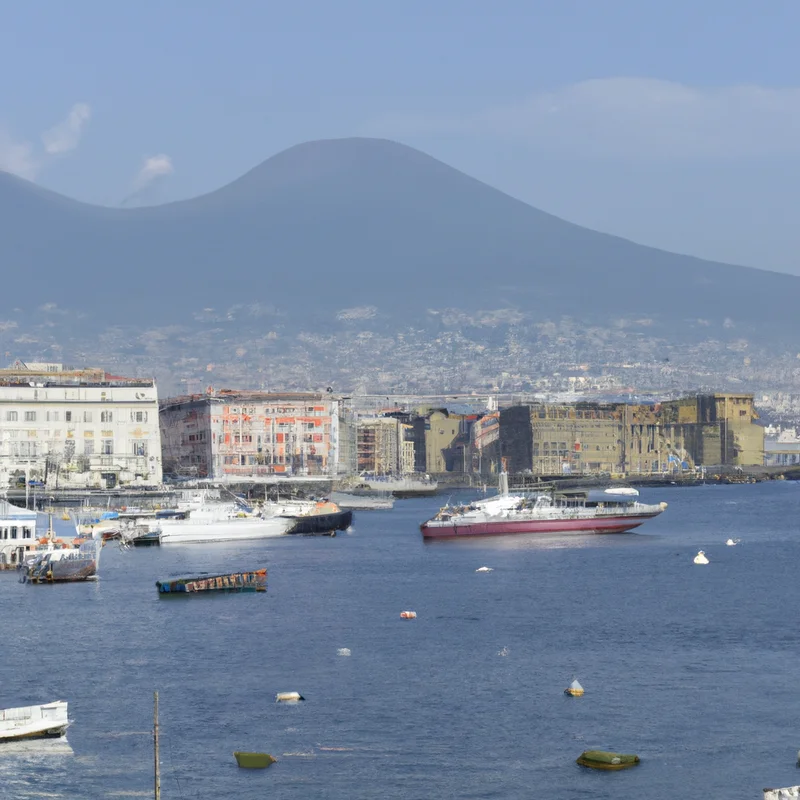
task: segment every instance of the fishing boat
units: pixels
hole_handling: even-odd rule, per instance
[[[63,736],[69,724],[68,713],[68,703],[64,701],[57,701],[48,704],[14,708],[0,710],[0,742],[8,742],[29,739]]]
[[[20,582],[35,584],[85,581],[96,579],[103,542],[98,538],[77,541],[79,546],[59,549],[48,549],[29,558],[20,567]]]
[[[666,503],[651,505],[639,503],[637,490],[627,487],[614,488],[600,491],[590,490],[561,495],[545,493],[523,494],[509,494],[506,473],[500,474],[500,490],[498,496],[458,506],[446,505],[431,519],[420,526],[424,538],[435,538],[539,533],[582,534],[617,533],[630,531],[662,513],[667,507]]]
[[[279,516],[265,518],[239,503],[210,503],[159,520],[162,544],[227,542],[277,537],[288,533],[293,523],[293,519]]]
[[[267,569],[254,570],[256,571],[216,574],[202,573],[196,576],[186,577],[156,582],[157,591],[160,595],[191,594],[206,592],[223,592],[227,593],[236,592],[265,592],[267,587]]]

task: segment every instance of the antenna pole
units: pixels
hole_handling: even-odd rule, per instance
[[[160,800],[161,796],[159,756],[159,734],[158,711],[158,691],[154,692],[154,726],[153,730],[154,746],[154,796],[155,800]]]

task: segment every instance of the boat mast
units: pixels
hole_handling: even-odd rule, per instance
[[[158,712],[158,691],[154,692],[154,726],[153,730],[154,746],[154,796],[155,800],[160,800],[161,795],[160,780],[159,751],[159,735]]]

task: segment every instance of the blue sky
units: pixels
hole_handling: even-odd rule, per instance
[[[651,0],[486,0],[288,2],[141,0],[131,3],[90,0],[29,0],[4,6],[0,42],[0,165],[54,190],[93,203],[116,205],[135,194],[135,202],[161,202],[195,195],[223,185],[283,148],[310,139],[371,134],[404,141],[532,204],[576,222],[670,250],[800,273],[800,226],[796,225],[800,176],[800,61],[795,54],[800,11],[798,0],[718,0],[658,2]]]

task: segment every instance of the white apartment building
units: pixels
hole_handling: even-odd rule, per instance
[[[161,453],[157,388],[154,380],[117,377],[98,369],[69,370],[58,364],[28,364],[18,362],[0,373],[0,490],[22,484],[26,480],[42,481],[49,489],[136,487],[158,486],[162,480]]]

